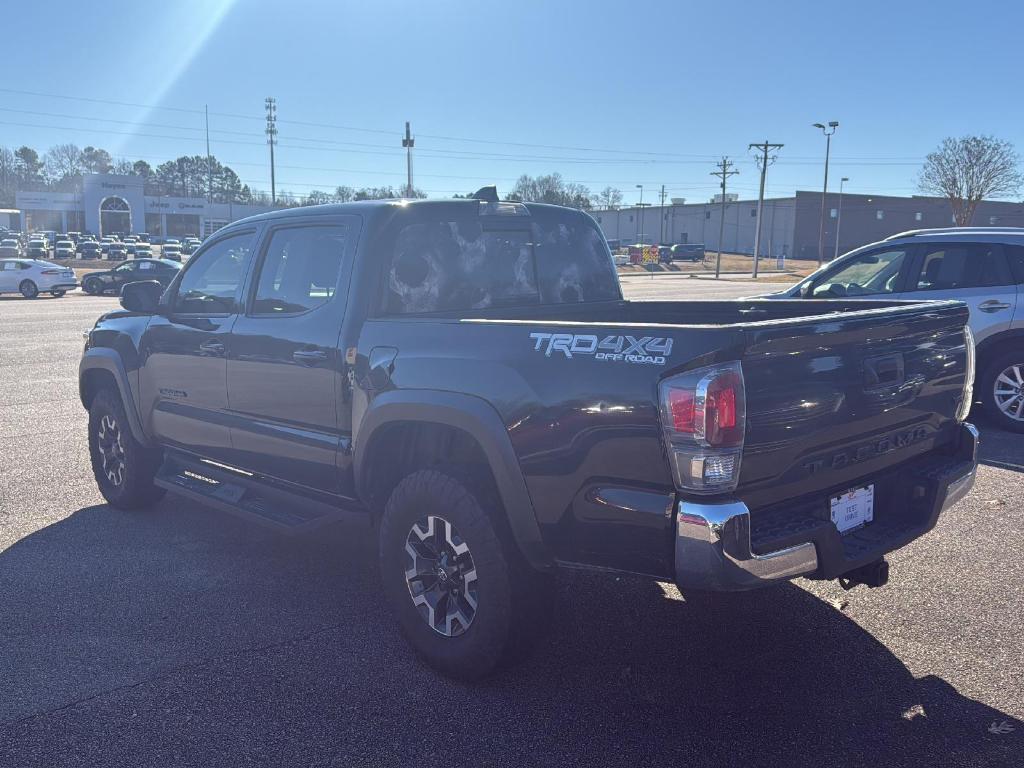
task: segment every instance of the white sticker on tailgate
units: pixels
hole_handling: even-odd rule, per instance
[[[831,519],[841,534],[863,526],[873,521],[873,508],[874,486],[872,484],[850,490],[842,494],[831,498]]]

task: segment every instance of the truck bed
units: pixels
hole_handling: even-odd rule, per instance
[[[664,515],[675,494],[660,423],[658,385],[662,378],[693,368],[739,359],[747,387],[747,425],[739,485],[734,494],[756,513],[793,497],[826,499],[873,475],[953,443],[956,433],[955,414],[964,383],[966,308],[958,302],[836,301],[751,301],[707,302],[611,302],[483,310],[459,317],[437,314],[378,319],[366,323],[361,348],[396,347],[393,386],[467,392],[491,403],[505,422],[546,537],[561,560],[667,575],[671,567],[671,518]],[[899,360],[899,378],[872,383],[867,377],[873,360]],[[597,345],[629,350],[633,341],[647,354],[603,355]]]

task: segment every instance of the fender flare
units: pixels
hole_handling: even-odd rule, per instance
[[[102,347],[92,347],[84,353],[79,366],[79,391],[82,404],[87,407],[85,392],[83,386],[88,370],[103,370],[112,374],[122,401],[133,437],[141,443],[147,443],[148,439],[145,434],[123,362],[119,354],[113,349]]]
[[[369,498],[366,486],[369,477],[368,452],[378,431],[395,422],[426,422],[442,424],[462,430],[475,440],[482,450],[490,467],[513,535],[520,550],[530,565],[539,570],[547,570],[554,563],[543,541],[528,488],[505,425],[497,411],[486,401],[471,395],[433,390],[393,390],[378,395],[368,407],[353,438],[354,469],[357,495],[362,499]]]

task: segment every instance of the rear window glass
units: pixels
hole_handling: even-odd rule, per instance
[[[1016,245],[1006,245],[1004,247],[1014,279],[1017,284],[1024,284],[1024,246]]]
[[[919,291],[954,290],[964,288],[1006,286],[1013,283],[1006,260],[999,245],[989,244],[967,244],[930,245],[925,248],[921,271],[915,288]]]
[[[390,249],[383,304],[386,312],[398,314],[483,309],[494,307],[614,300],[621,297],[617,277],[603,236],[589,220],[580,214],[535,209],[531,217],[482,217],[464,207],[459,211],[417,216],[417,221],[400,226]]]

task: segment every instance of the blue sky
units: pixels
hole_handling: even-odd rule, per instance
[[[830,189],[848,175],[848,192],[912,194],[920,161],[944,136],[977,133],[1008,139],[1023,149],[1020,34],[1024,11],[1017,3],[890,2],[729,2],[464,2],[196,0],[84,3],[73,0],[19,1],[5,9],[5,77],[0,84],[0,145],[45,148],[63,142],[106,147],[113,155],[157,163],[184,154],[204,154],[202,106],[209,104],[212,151],[254,188],[269,189],[269,161],[263,135],[263,99],[274,95],[278,104],[277,187],[283,191],[404,184],[405,158],[399,142],[405,119],[416,134],[415,184],[434,196],[470,191],[490,181],[507,191],[518,175],[557,172],[596,191],[612,184],[634,202],[641,182],[649,202],[663,183],[669,196],[701,201],[715,193],[714,160],[724,154],[736,159],[741,173],[729,183],[743,197],[757,197],[757,172],[746,145],[765,140],[786,144],[768,175],[769,196],[820,188],[824,140],[812,122],[841,121],[833,142]]]

